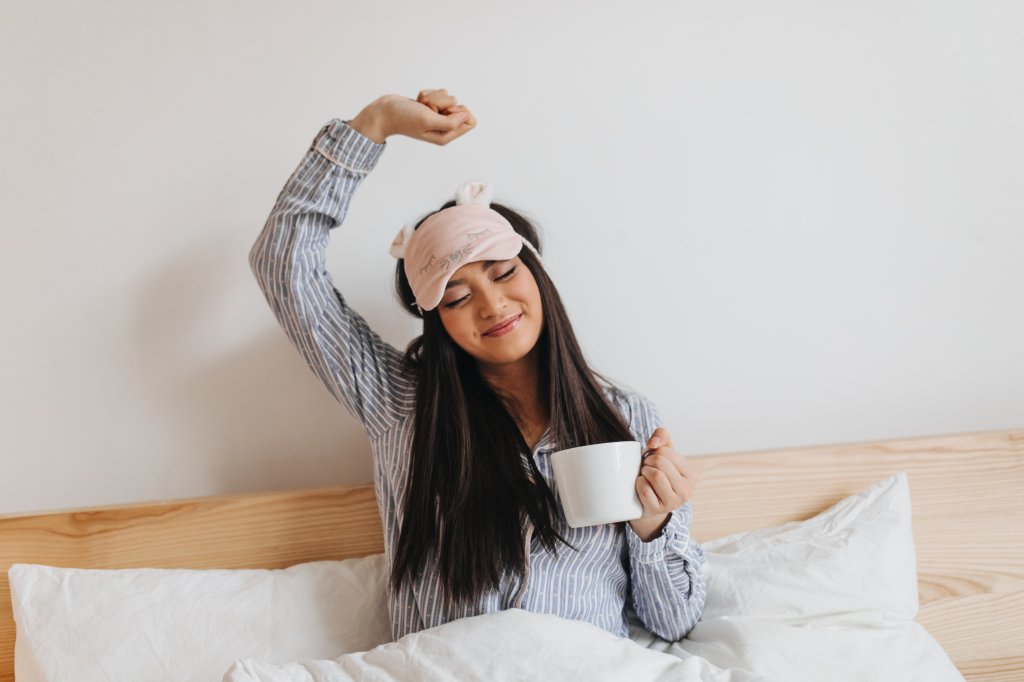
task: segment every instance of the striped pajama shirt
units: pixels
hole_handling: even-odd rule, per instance
[[[347,303],[324,266],[331,229],[342,224],[355,191],[380,158],[388,143],[375,143],[348,126],[345,120],[333,119],[322,128],[284,186],[248,256],[251,268],[280,326],[328,390],[365,427],[372,445],[376,494],[385,534],[385,558],[390,567],[399,536],[400,506],[407,480],[414,416],[415,378],[402,371],[402,352],[383,340]],[[666,640],[679,640],[696,624],[704,608],[703,548],[689,536],[691,509],[689,502],[673,512],[660,536],[643,543],[626,522],[571,529],[560,514],[557,528],[579,551],[562,546],[556,558],[532,537],[532,527],[523,528],[528,551],[528,574],[523,582],[507,571],[499,586],[474,603],[458,605],[445,598],[437,566],[430,562],[417,580],[387,594],[394,638],[460,618],[516,607],[586,621],[624,638],[628,633],[626,607],[631,605],[647,630]],[[634,438],[644,443],[662,422],[654,405],[640,393],[605,385],[605,393],[626,419]],[[559,449],[548,430],[531,452],[538,468],[557,497],[549,455]]]

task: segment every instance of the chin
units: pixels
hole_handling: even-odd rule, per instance
[[[508,363],[522,359],[534,349],[539,339],[539,330],[532,328],[524,316],[518,328],[509,334],[501,337],[491,338],[484,337],[480,341],[488,358],[480,358],[493,363]]]

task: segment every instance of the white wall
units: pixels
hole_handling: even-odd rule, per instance
[[[1024,426],[1024,178],[1019,161],[1024,155],[1024,5],[1012,2],[675,2],[482,3],[272,2],[48,2],[4,3],[0,12],[0,153],[0,300],[4,329],[0,351],[0,513],[371,481],[368,438],[321,386],[279,329],[249,270],[246,256],[282,186],[321,126],[332,117],[350,117],[379,94],[445,87],[476,113],[479,128],[445,148],[394,137],[330,245],[329,266],[345,296],[387,340],[402,348],[419,330],[393,300],[389,243],[402,223],[440,205],[461,181],[480,178],[495,183],[497,198],[538,217],[547,240],[547,261],[593,366],[654,398],[684,455]]]

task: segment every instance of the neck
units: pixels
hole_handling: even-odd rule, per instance
[[[491,365],[479,363],[480,372],[487,384],[499,395],[514,418],[522,427],[525,423],[546,424],[549,418],[548,409],[548,396],[544,394],[540,379],[539,343],[528,354],[516,362],[499,365]]]

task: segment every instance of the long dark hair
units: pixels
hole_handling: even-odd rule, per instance
[[[396,265],[395,286],[400,302],[409,313],[423,319],[423,334],[410,343],[404,355],[405,368],[417,377],[414,431],[408,481],[402,503],[400,533],[391,568],[390,585],[396,590],[404,580],[419,577],[428,562],[436,562],[448,598],[456,602],[476,601],[489,590],[498,588],[505,569],[524,579],[526,564],[523,524],[529,518],[536,536],[546,549],[557,554],[560,542],[572,546],[556,529],[560,513],[555,497],[538,470],[523,435],[502,400],[485,381],[474,359],[453,341],[442,324],[437,308],[419,313],[401,258]],[[634,439],[624,418],[605,396],[598,378],[615,391],[614,384],[588,367],[557,290],[533,252],[524,246],[518,255],[537,281],[543,309],[544,326],[539,339],[541,394],[547,396],[552,438],[559,448]],[[490,205],[542,254],[536,228],[526,217],[494,201]],[[438,211],[456,204],[449,200]]]

